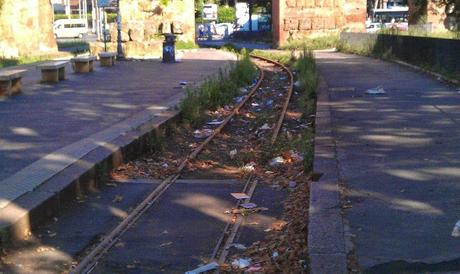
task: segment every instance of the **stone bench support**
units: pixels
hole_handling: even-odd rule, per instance
[[[114,52],[101,52],[100,54],[99,52],[99,57],[101,66],[106,67],[113,66],[115,65],[116,57],[116,53]]]
[[[54,62],[49,62],[42,64],[38,65],[37,68],[41,70],[42,74],[42,82],[52,83],[56,83],[62,80],[65,80],[65,68],[68,63],[68,61],[56,61]]]
[[[21,92],[22,88],[22,84],[21,80],[25,71],[26,70],[0,70],[0,96],[10,96]]]
[[[87,73],[92,72],[94,67],[93,64],[96,59],[96,57],[94,56],[85,56],[81,57],[76,57],[71,59],[71,60],[73,64],[74,71],[77,73]]]

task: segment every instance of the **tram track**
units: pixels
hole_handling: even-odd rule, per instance
[[[259,70],[259,78],[257,82],[245,96],[243,100],[237,104],[231,112],[216,129],[213,130],[212,134],[208,137],[186,157],[182,161],[174,174],[169,176],[165,179],[118,225],[109,233],[81,259],[79,263],[70,273],[89,273],[96,267],[99,260],[115,245],[122,235],[132,227],[155,202],[157,202],[162,196],[181,176],[184,171],[200,154],[234,119],[247,104],[249,100],[253,98],[266,80],[266,67],[272,66],[281,70],[284,75],[283,79],[287,80],[286,91],[286,95],[281,112],[276,123],[272,129],[272,134],[269,140],[269,144],[274,144],[282,126],[290,101],[293,91],[293,84],[294,80],[293,75],[288,68],[277,62],[262,57],[252,56]],[[220,240],[213,253],[212,258],[221,263],[225,262],[228,246],[232,243],[241,220],[241,215],[236,221],[227,225]],[[251,197],[257,185],[257,180],[251,175],[249,175],[243,191]],[[243,201],[248,203],[250,198]],[[238,201],[237,206],[242,202]]]

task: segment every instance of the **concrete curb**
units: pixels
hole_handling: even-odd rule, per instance
[[[415,70],[415,71],[424,73],[443,81],[449,84],[457,85],[458,86],[460,85],[460,81],[453,79],[447,77],[438,73],[422,68],[418,66],[407,63],[406,62],[395,59],[389,61],[409,68]]]
[[[56,170],[52,170],[41,167],[48,173],[46,179],[31,188],[24,194],[10,202],[4,207],[0,209],[0,248],[13,244],[19,243],[29,236],[33,228],[56,215],[70,202],[76,197],[95,190],[98,186],[106,180],[110,171],[125,162],[135,158],[147,151],[156,149],[160,137],[168,133],[170,127],[180,119],[180,111],[158,110],[148,109],[115,125],[110,128],[71,145],[67,147],[76,147],[81,142],[90,143],[90,146],[83,147],[75,156],[73,160]],[[20,178],[34,177],[36,174],[27,174],[27,166]],[[28,171],[36,171],[40,164],[40,160],[31,165],[38,163],[37,167]],[[64,156],[72,158],[73,149],[69,154]],[[95,137],[106,138],[101,141]]]
[[[344,233],[344,224],[342,215],[339,185],[339,177],[338,166],[336,156],[336,145],[332,129],[331,112],[329,102],[328,88],[326,82],[321,78],[317,92],[318,96],[317,104],[316,119],[315,150],[313,173],[320,175],[319,179],[311,183],[310,190],[309,224],[308,231],[308,250],[310,258],[310,273],[315,274],[332,273],[336,274],[347,273],[347,258]]]

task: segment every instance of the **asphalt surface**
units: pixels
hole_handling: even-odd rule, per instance
[[[338,88],[330,92],[333,129],[336,141],[340,178],[345,187],[345,218],[349,223],[351,235],[349,239],[354,243],[354,250],[361,268],[368,273],[407,273],[460,272],[460,238],[451,237],[452,228],[460,218],[460,201],[460,147],[458,140],[460,129],[460,94],[457,88],[450,87],[436,80],[398,65],[370,58],[331,52],[316,53],[319,70],[330,88]],[[387,92],[384,96],[366,95],[364,91],[380,86]]]
[[[165,108],[178,103],[185,91],[178,86],[182,80],[191,84],[218,72],[219,68],[226,66],[234,57],[229,53],[205,50],[185,54],[181,62],[174,64],[162,64],[160,60],[120,62],[113,68],[101,68],[96,62],[94,73],[82,75],[73,73],[69,65],[67,69],[67,79],[56,85],[40,84],[40,71],[30,66],[23,79],[23,92],[19,95],[0,100],[0,123],[2,127],[0,134],[0,182],[34,162],[55,151],[101,131],[150,107]]]

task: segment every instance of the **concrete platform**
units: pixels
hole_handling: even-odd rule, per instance
[[[332,126],[332,137],[337,146],[336,151],[323,147],[324,158],[329,154],[338,164],[339,169],[338,180],[344,183],[346,209],[341,210],[350,227],[347,236],[354,243],[353,254],[364,273],[447,273],[460,271],[460,238],[451,237],[452,228],[460,218],[458,209],[459,195],[459,156],[458,136],[460,132],[460,95],[457,89],[448,86],[424,74],[417,73],[399,65],[370,58],[331,52],[316,53],[318,66],[329,88],[354,87],[348,91],[330,91],[325,94],[330,100],[329,105],[331,112],[325,120],[329,119]],[[367,96],[364,91],[381,85],[386,92],[384,96]],[[320,219],[324,224],[331,223],[329,219]],[[334,189],[324,186],[325,191]],[[334,220],[342,219],[340,214]]]
[[[27,234],[31,227],[42,219],[53,215],[67,198],[95,184],[99,176],[128,157],[132,157],[143,151],[155,138],[153,132],[175,116],[178,112],[170,108],[178,103],[185,93],[179,85],[180,81],[187,81],[191,85],[198,82],[211,75],[235,60],[235,56],[229,53],[210,50],[199,50],[183,54],[182,62],[174,64],[162,64],[159,60],[119,62],[118,66],[109,69],[96,66],[94,73],[87,75],[69,74],[66,80],[54,86],[40,84],[40,72],[35,70],[29,70],[23,79],[23,95],[0,101],[0,123],[3,129],[0,134],[0,229],[10,235],[12,239],[20,239]]]

